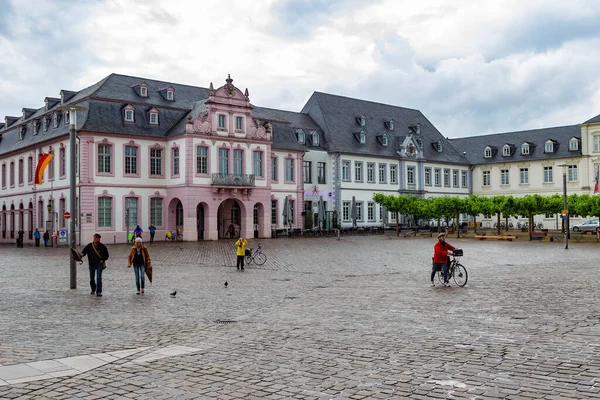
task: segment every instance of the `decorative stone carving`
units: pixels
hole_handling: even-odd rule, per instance
[[[220,191],[216,188],[213,188],[213,191],[212,196],[213,200],[217,200],[218,196],[218,191]]]
[[[159,191],[155,191],[154,194],[156,196],[160,196],[160,192]]]
[[[209,119],[209,111],[202,113],[201,112],[198,116],[193,122],[193,126],[194,130],[195,133],[206,134],[210,134],[211,132],[211,127]]]
[[[107,190],[103,190],[102,194],[103,196],[107,196],[108,195],[108,191]]]
[[[134,196],[135,194],[135,193],[132,189],[129,193],[130,196]]]

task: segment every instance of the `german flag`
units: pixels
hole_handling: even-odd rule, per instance
[[[43,153],[39,158],[35,176],[35,184],[41,184],[43,181],[43,175],[47,166],[50,162],[52,160],[53,156],[52,154],[47,154]]]

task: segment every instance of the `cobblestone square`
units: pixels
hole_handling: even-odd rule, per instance
[[[269,260],[261,267],[249,265],[244,272],[236,271],[233,241],[150,244],[155,279],[143,295],[137,296],[132,270],[125,267],[129,246],[107,243],[111,256],[103,277],[104,297],[89,296],[88,265],[78,266],[78,289],[70,291],[67,249],[0,246],[0,398],[41,399],[101,398],[172,399],[427,399],[431,398],[508,399],[600,398],[600,354],[598,247],[597,243],[570,243],[569,251],[560,243],[481,241],[451,238],[447,241],[465,250],[461,261],[470,272],[467,287],[430,287],[429,278],[433,239],[372,236],[343,238],[250,240],[250,246],[262,243]]]

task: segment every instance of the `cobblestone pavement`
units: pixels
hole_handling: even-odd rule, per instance
[[[427,399],[431,398],[522,399],[600,398],[600,350],[598,245],[594,243],[571,243],[568,251],[559,243],[483,241],[448,239],[466,252],[461,260],[470,273],[467,287],[430,287],[429,278],[433,239],[376,236],[315,239],[277,239],[261,241],[269,260],[261,267],[250,266],[243,272],[235,271],[235,255],[232,241],[192,243],[155,243],[149,248],[154,262],[154,282],[143,296],[136,296],[132,270],[126,268],[127,245],[109,245],[111,257],[104,275],[104,297],[89,296],[88,265],[78,266],[78,290],[69,290],[69,268],[66,249],[0,247],[0,398],[30,399],[117,398],[156,399]],[[23,371],[23,383],[7,383],[30,365],[45,365],[51,360],[75,367],[67,376],[28,378]],[[78,369],[74,360],[96,359],[96,364]],[[176,298],[168,294],[177,289]]]

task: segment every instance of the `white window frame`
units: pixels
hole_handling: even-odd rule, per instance
[[[551,141],[546,141],[544,147],[544,152],[547,153],[553,153],[554,151],[554,143]]]
[[[225,114],[217,113],[217,129],[220,130],[227,130],[227,119]],[[220,123],[223,122],[223,124]]]
[[[461,172],[461,187],[464,188],[468,187],[468,176],[467,171],[463,170]]]
[[[167,100],[172,101],[174,100],[174,90],[172,89],[167,89],[166,94],[166,96]]]
[[[525,143],[521,145],[521,154],[524,155],[529,155],[530,153],[530,148],[529,144]]]
[[[544,167],[543,171],[544,177],[544,184],[553,183],[553,167],[551,166],[546,166],[548,167]]]
[[[424,185],[427,186],[432,186],[432,179],[431,181],[432,173],[432,168],[430,167],[426,167],[424,170]]]
[[[511,185],[510,184],[510,170],[508,169],[501,169],[500,173],[501,175],[501,186]]]
[[[124,121],[127,122],[135,122],[134,119],[134,110],[129,108],[126,108],[124,114]]]
[[[243,130],[244,125],[243,122],[243,117],[241,116],[236,116],[235,119],[235,130],[238,132],[243,132],[244,128]]]
[[[489,171],[482,171],[482,186],[487,187],[491,186],[491,172]]]
[[[367,162],[367,182],[370,183],[375,183],[375,163],[371,162]]]
[[[140,96],[143,97],[148,97],[148,88],[145,86],[140,86]]]
[[[379,163],[381,164],[378,164],[378,177],[379,181],[377,182],[385,184],[387,183],[387,164],[383,163]]]
[[[158,125],[158,116],[159,118],[158,112],[151,112],[149,118],[149,124],[154,125]]]
[[[486,147],[484,150],[484,158],[491,158],[492,156],[492,149],[490,147]]]
[[[398,172],[398,166],[396,165],[390,165],[390,183],[393,184],[397,184],[398,180],[398,175],[397,170]]]
[[[434,171],[434,185],[437,187],[442,187],[441,174],[442,173],[441,168],[435,168]]]
[[[576,139],[571,139],[569,142],[569,150],[572,151],[577,151],[579,148],[579,141]]]
[[[388,138],[387,134],[384,134],[382,137],[382,145],[384,146],[388,146]]]
[[[600,135],[595,135],[594,138],[594,152],[600,152]]]
[[[576,165],[569,165],[567,168],[567,178],[568,182],[577,182],[578,180],[578,166]]]
[[[354,164],[354,181],[357,182],[363,182],[363,162],[361,161],[355,161]]]
[[[342,204],[342,220],[345,221],[350,221],[350,202],[348,201],[343,201]]]
[[[351,181],[350,170],[351,165],[351,161],[349,160],[342,160],[342,168],[341,166],[342,172],[341,170],[342,177],[342,181]]]
[[[312,142],[313,146],[319,146],[319,137],[318,133],[313,131],[312,134]]]
[[[452,185],[453,187],[458,188],[459,186],[459,170],[457,169],[453,169],[452,172]]]
[[[359,136],[359,141],[361,144],[365,144],[366,142],[366,133],[362,132],[361,132]]]
[[[520,168],[520,184],[523,185],[528,185],[529,183],[529,169],[527,168]]]
[[[302,129],[298,129],[296,132],[297,134],[297,138],[299,143],[304,144],[306,143],[306,137],[305,133]]]
[[[450,187],[451,185],[450,178],[451,180],[450,173],[450,169],[448,168],[444,168],[443,173],[443,186],[446,187]]]
[[[504,146],[503,147],[503,156],[506,157],[511,155],[510,152],[510,146],[506,145]]]
[[[415,185],[415,166],[407,166],[407,185]]]

